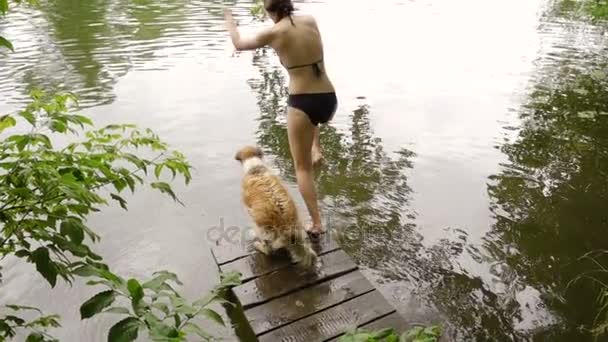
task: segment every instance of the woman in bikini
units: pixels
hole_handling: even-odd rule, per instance
[[[272,27],[265,29],[250,37],[242,37],[229,9],[224,10],[226,25],[231,37],[232,42],[237,50],[252,50],[266,46],[272,47],[278,55],[283,66],[289,71],[289,89],[287,125],[290,149],[294,163],[299,190],[304,199],[311,218],[311,223],[306,230],[315,237],[322,232],[322,223],[313,179],[314,175],[313,166],[323,160],[319,139],[319,124],[330,122],[337,108],[337,98],[334,88],[325,71],[322,40],[315,19],[307,15],[293,15],[294,7],[291,0],[264,0],[264,8],[274,23]]]

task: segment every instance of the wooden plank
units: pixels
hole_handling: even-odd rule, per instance
[[[374,286],[358,271],[354,271],[340,277],[320,283],[314,286],[303,289],[289,295],[278,298],[262,305],[257,306],[246,311],[245,314],[254,332],[258,335],[336,305],[350,299],[374,290]]]
[[[258,336],[259,342],[307,342],[326,341],[342,334],[350,327],[361,325],[374,320],[379,317],[390,314],[395,311],[377,290],[356,298],[291,324],[262,335]]]
[[[322,281],[326,279],[333,278],[357,269],[357,267],[346,253],[342,249],[320,257],[321,267],[315,272],[307,271],[297,267],[288,267],[263,276],[234,288],[234,292],[245,309],[268,301],[296,290]]]
[[[408,330],[410,326],[400,314],[396,312],[394,313],[359,327],[359,328],[372,331],[385,329],[386,328],[392,328],[400,335],[404,332]],[[340,337],[333,339],[332,338],[331,342],[337,342]]]
[[[292,264],[291,260],[288,254],[285,252],[271,256],[267,256],[261,253],[256,253],[223,265],[220,268],[221,272],[237,271],[241,273],[243,282],[246,282],[252,279],[286,267]],[[321,256],[337,250],[340,248],[333,239],[330,239],[317,246],[317,253]]]
[[[216,242],[214,247],[213,245],[211,249],[218,265],[223,265],[234,261],[257,253],[253,246],[253,237],[243,241],[239,240],[247,237],[232,238],[233,242],[226,239],[222,239]],[[323,234],[319,240],[312,245],[314,250],[318,252],[328,251],[338,249],[339,245],[335,241],[330,234]]]
[[[249,255],[255,252],[255,249],[253,247],[253,240],[241,241],[232,243],[222,240],[218,242],[211,249],[212,253],[218,265],[222,265],[244,257]]]

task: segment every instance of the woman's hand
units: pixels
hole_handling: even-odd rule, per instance
[[[231,9],[227,8],[224,8],[225,25],[227,30],[230,34],[231,40],[233,44],[237,50],[253,50],[270,44],[274,36],[273,29],[265,29],[259,32],[255,35],[250,37],[241,38],[240,34],[235,21],[233,17]]]
[[[234,19],[232,14],[232,10],[229,8],[224,8],[223,10],[225,21],[226,28],[230,31],[236,27],[237,26]]]

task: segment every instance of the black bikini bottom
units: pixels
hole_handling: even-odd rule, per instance
[[[289,96],[288,105],[293,108],[300,110],[307,114],[312,123],[316,126],[320,123],[327,123],[332,119],[337,109],[337,97],[335,92],[329,93],[294,94]]]

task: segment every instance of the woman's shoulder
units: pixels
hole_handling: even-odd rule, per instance
[[[299,21],[310,24],[315,24],[316,26],[316,21],[315,17],[309,14],[298,14],[294,16]]]

